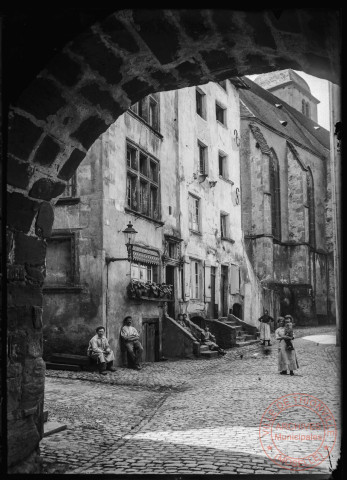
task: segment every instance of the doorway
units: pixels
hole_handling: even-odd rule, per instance
[[[238,318],[241,319],[242,319],[242,308],[241,304],[238,303],[234,303],[233,308],[233,315]]]
[[[221,315],[222,317],[226,317],[228,313],[228,266],[223,266],[222,264],[221,269],[221,282],[220,286],[221,300]]]
[[[159,318],[143,318],[142,323],[142,334],[143,356],[142,360],[145,362],[154,362],[159,360]]]
[[[209,309],[209,314],[210,318],[214,319],[218,318],[218,304],[216,304],[215,285],[216,287],[216,267],[211,266],[211,276],[210,280],[211,292],[211,299]]]
[[[166,284],[169,284],[173,286],[173,297],[172,301],[167,302],[168,307],[167,308],[168,316],[174,319],[175,319],[175,303],[174,299],[175,295],[175,267],[171,265],[167,265],[166,268]]]

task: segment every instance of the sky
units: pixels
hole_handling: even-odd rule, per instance
[[[318,118],[318,124],[330,131],[329,120],[329,102],[328,81],[313,76],[300,71],[295,72],[302,77],[308,84],[310,88],[312,95],[322,102],[317,106]],[[258,75],[250,75],[249,77],[252,81]]]

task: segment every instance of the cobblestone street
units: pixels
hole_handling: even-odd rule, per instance
[[[320,334],[334,335],[334,327],[297,328],[295,344],[300,367],[295,376],[280,376],[277,371],[277,349],[274,345],[270,355],[265,355],[259,345],[229,350],[226,356],[209,360],[186,360],[145,364],[141,372],[120,368],[104,377],[92,372],[46,371],[45,408],[49,413],[49,419],[66,424],[68,429],[44,438],[41,444],[45,473],[202,473],[295,473],[272,462],[264,453],[259,438],[259,425],[264,412],[271,402],[284,395],[295,393],[309,394],[324,402],[334,415],[336,426],[340,425],[339,349],[333,345],[321,345],[298,337]],[[329,471],[330,464],[327,460],[314,468],[299,473],[324,473]],[[339,430],[338,439],[331,453],[331,465],[335,468],[339,455]],[[305,421],[305,417],[295,418],[295,422]]]

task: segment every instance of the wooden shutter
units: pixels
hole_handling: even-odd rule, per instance
[[[190,262],[188,258],[186,258],[185,261],[183,269],[184,273],[183,272],[184,290],[184,300],[186,301],[190,299],[190,291],[191,275],[191,271],[190,273],[191,266]]]
[[[205,266],[205,283],[204,281],[205,289],[205,300],[206,302],[210,302],[211,300],[211,267],[206,265]]]
[[[231,264],[230,269],[229,290],[230,294],[234,294],[239,293],[239,266]]]
[[[198,268],[199,289],[198,294],[199,292],[199,299],[203,299],[203,291],[204,285],[203,280],[203,266],[201,262],[197,262]]]

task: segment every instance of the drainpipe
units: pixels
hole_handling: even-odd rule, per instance
[[[204,279],[203,277],[204,293],[204,305],[206,305],[206,285],[205,270],[205,266],[206,262],[204,259],[203,269],[203,273]]]

